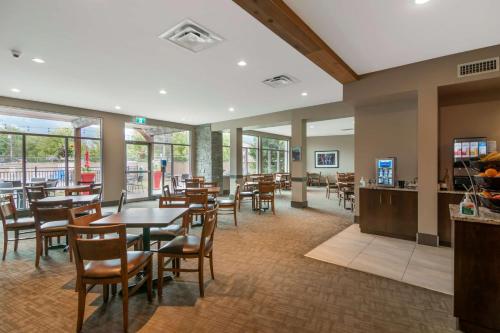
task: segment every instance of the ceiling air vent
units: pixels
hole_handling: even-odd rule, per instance
[[[466,77],[476,75],[493,72],[499,71],[499,57],[495,57],[497,58],[492,58],[461,64],[457,66],[458,77]]]
[[[287,75],[280,75],[264,80],[263,83],[274,88],[277,88],[289,86],[298,82],[299,82],[299,80],[291,76]]]
[[[219,36],[191,20],[186,19],[159,36],[159,38],[167,40],[177,45],[196,53],[213,46],[223,41],[223,38]]]

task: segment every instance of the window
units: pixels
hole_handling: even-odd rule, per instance
[[[230,132],[224,132],[223,131],[222,136],[223,164],[223,175],[226,176],[230,175]]]
[[[243,165],[243,175],[255,174],[259,172],[259,141],[257,136],[243,135],[242,155]]]
[[[101,169],[101,160],[100,119],[83,117],[72,115],[58,114],[6,107],[0,107],[0,185],[3,193],[13,193],[18,208],[26,208],[22,187],[28,185],[36,180],[46,182],[48,186],[55,187],[75,184],[79,181],[85,181],[102,182]]]
[[[288,172],[288,140],[282,140],[264,137],[261,138],[262,146],[262,172],[267,174],[276,173],[283,173]]]

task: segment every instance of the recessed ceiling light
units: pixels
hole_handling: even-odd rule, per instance
[[[246,61],[242,60],[240,60],[237,64],[238,66],[243,67],[247,66],[247,65]]]
[[[45,63],[45,61],[43,59],[39,58],[33,58],[32,60],[33,62],[41,64]]]
[[[229,107],[228,111],[229,109],[229,112],[234,112],[235,110],[235,108],[233,107]]]
[[[121,106],[117,105],[114,107],[116,110],[120,110],[121,108]]]
[[[15,93],[19,93],[20,91],[20,89],[16,88],[12,88],[11,91]]]
[[[424,4],[430,1],[431,0],[414,0],[415,4]]]
[[[306,92],[302,92],[301,95],[304,96],[308,96],[308,93]]]
[[[163,89],[158,92],[163,95],[167,94],[167,91]]]

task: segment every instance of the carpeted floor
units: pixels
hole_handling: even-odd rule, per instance
[[[216,232],[214,256],[215,264],[215,280],[210,280],[208,269],[205,278],[206,290],[204,300],[198,297],[197,274],[188,272],[164,287],[163,300],[160,304],[157,298],[150,304],[143,293],[131,297],[129,317],[130,332],[381,332],[453,332],[452,297],[399,282],[304,257],[306,253],[352,223],[352,215],[339,208],[335,200],[325,200],[323,189],[309,189],[309,201],[312,209],[293,209],[289,207],[289,194],[283,194],[277,204],[277,216],[267,213],[260,215],[252,213],[247,203],[239,215],[239,226],[235,227],[230,216],[221,217]],[[41,268],[37,271],[34,266],[33,241],[21,242],[18,253],[12,252],[12,243],[5,262],[0,263],[0,332],[71,332],[75,330],[77,303],[77,295],[74,291],[74,265],[69,263],[67,255],[58,250],[50,250],[50,257],[41,261]],[[85,332],[120,332],[122,326],[120,297],[110,298],[110,302],[104,306],[97,287],[87,298]],[[147,206],[155,203],[135,203],[130,206]]]

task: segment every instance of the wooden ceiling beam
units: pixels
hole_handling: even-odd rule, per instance
[[[338,81],[343,84],[349,83],[358,80],[358,75],[327,45],[297,14],[281,0],[232,0],[238,5],[293,47],[326,72]]]

